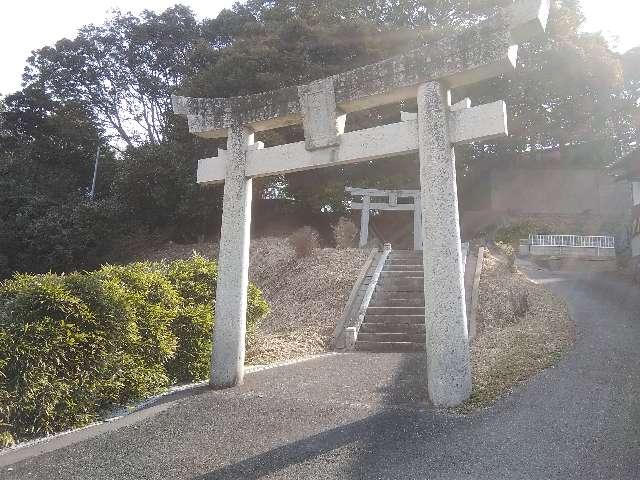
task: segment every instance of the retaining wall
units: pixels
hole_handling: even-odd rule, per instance
[[[533,256],[555,256],[577,258],[609,257],[611,258],[616,256],[615,249],[611,248],[585,247],[555,246],[548,246],[530,245],[528,253]]]

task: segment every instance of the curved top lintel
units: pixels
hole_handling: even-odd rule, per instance
[[[333,83],[336,107],[344,112],[358,111],[415,97],[418,85],[428,81],[439,80],[451,88],[455,88],[492,78],[515,68],[517,53],[517,44],[545,31],[551,0],[520,0],[501,13],[473,27],[454,35],[445,37],[433,44],[421,47],[380,62],[328,77]],[[197,98],[178,96],[172,96],[174,113],[187,116],[190,132],[206,138],[226,137],[230,126],[240,123],[256,131],[262,131],[302,123],[303,116],[297,86],[262,93],[226,98]]]

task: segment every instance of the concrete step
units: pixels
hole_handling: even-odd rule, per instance
[[[425,343],[426,341],[424,335],[401,332],[368,333],[362,333],[361,331],[358,335],[358,341],[367,342],[376,342],[380,343],[389,342],[418,343]]]
[[[418,290],[411,292],[386,292],[380,287],[376,289],[375,296],[372,298],[375,300],[382,300],[397,299],[397,298],[404,299],[409,299],[416,300],[421,298],[424,299],[424,290]]]
[[[398,260],[397,261],[391,260],[387,260],[384,265],[383,269],[396,269],[400,270],[407,269],[416,269],[414,268],[422,269],[423,265],[422,261],[418,261]]]
[[[400,280],[405,279],[419,279],[423,280],[424,276],[423,271],[419,270],[405,271],[388,271],[383,270],[380,275],[380,279]]]
[[[425,327],[424,323],[418,324],[388,323],[376,323],[366,322],[361,325],[359,332],[359,335],[365,333],[401,333],[419,335],[425,335]]]
[[[405,325],[418,324],[424,325],[425,321],[424,313],[411,315],[401,315],[390,313],[386,314],[379,314],[375,315],[367,314],[364,320],[365,323],[392,323]],[[424,312],[424,309],[419,309],[421,310]]]
[[[378,286],[383,288],[388,287],[400,288],[400,287],[421,289],[424,285],[424,279],[421,277],[406,276],[400,277],[391,277],[381,276],[378,283]]]
[[[382,271],[383,273],[386,272],[418,272],[423,273],[423,264],[408,265],[404,264],[405,265],[393,265],[385,264]]]
[[[422,294],[414,296],[416,298],[401,298],[377,297],[370,303],[370,307],[421,307],[424,309],[425,304],[424,297]]]
[[[389,259],[385,262],[385,266],[422,266],[423,264],[422,259],[400,258],[397,259]]]
[[[401,252],[393,252],[393,251],[389,254],[388,258],[393,260],[398,259],[422,259],[423,257],[422,253],[417,254],[413,252],[399,253]]]
[[[425,344],[409,342],[367,342],[358,340],[354,348],[358,351],[381,352],[379,353],[388,352],[418,352],[425,351]]]
[[[401,296],[403,297],[408,294],[412,296],[416,294],[424,293],[424,288],[422,283],[408,283],[390,282],[382,285],[378,284],[376,292],[380,294],[392,294],[395,296]]]
[[[367,315],[424,315],[424,307],[420,306],[416,307],[415,306],[399,307],[385,307],[369,306],[366,312]]]

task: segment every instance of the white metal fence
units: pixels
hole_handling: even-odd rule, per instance
[[[572,247],[595,248],[615,248],[615,237],[611,236],[591,236],[569,235],[536,235],[532,234],[529,238],[530,245],[537,246],[560,247]]]

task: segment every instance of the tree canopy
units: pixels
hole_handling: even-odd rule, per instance
[[[160,14],[144,11],[140,17],[116,11],[102,26],[89,25],[81,29],[74,40],[62,39],[52,47],[45,47],[37,51],[29,58],[24,77],[25,84],[40,86],[53,100],[78,102],[91,112],[104,128],[109,130],[130,148],[147,143],[158,144],[163,142],[167,134],[171,92],[193,67],[190,58],[199,41],[199,27],[191,11],[183,6],[176,6]]]

